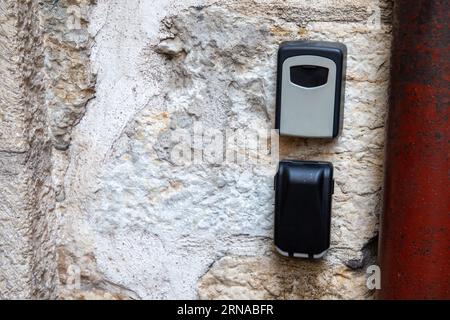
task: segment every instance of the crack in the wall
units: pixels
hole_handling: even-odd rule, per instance
[[[370,265],[376,264],[377,251],[378,241],[378,234],[364,244],[361,249],[361,257],[358,259],[351,259],[344,262],[346,266],[352,270],[361,270],[364,272],[366,268]]]

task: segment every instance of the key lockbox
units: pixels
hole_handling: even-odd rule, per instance
[[[281,44],[278,53],[276,112],[276,129],[279,129],[280,135],[295,136],[313,138],[334,138],[338,135],[342,127],[346,61],[346,45],[335,42],[313,41],[289,41]]]
[[[286,256],[306,258],[321,258],[327,251],[330,245],[330,228],[332,195],[334,190],[333,167],[331,163],[318,161],[304,161],[284,160],[279,163],[278,171],[275,177],[275,219],[274,242],[279,253]]]

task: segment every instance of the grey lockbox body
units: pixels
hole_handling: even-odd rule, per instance
[[[344,44],[333,42],[311,41],[290,41],[281,44],[278,53],[277,88],[276,113],[276,129],[280,130],[280,135],[323,138],[337,137],[342,127],[344,87],[345,89],[346,48]]]

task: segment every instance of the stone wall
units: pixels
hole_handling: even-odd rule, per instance
[[[391,2],[371,0],[295,1],[233,1],[173,0],[139,1],[100,0],[18,1],[16,5],[0,0],[0,120],[0,265],[0,297],[35,297],[128,299],[149,298],[268,298],[285,299],[308,298],[370,298],[374,292],[367,290],[365,268],[374,262],[380,205],[385,113],[388,82]],[[344,130],[339,138],[332,141],[281,137],[279,143],[280,158],[327,160],[334,163],[336,186],[333,202],[331,250],[323,260],[315,262],[283,258],[274,252],[272,239],[273,219],[273,165],[218,163],[209,159],[182,165],[173,162],[171,152],[176,144],[174,136],[179,128],[192,133],[198,124],[221,131],[272,129],[274,121],[276,51],[280,42],[293,39],[334,40],[344,42],[348,48]]]
[[[52,215],[54,199],[52,190],[51,173],[51,146],[46,136],[47,114],[44,99],[43,58],[43,39],[38,19],[38,3],[30,1],[0,1],[0,8],[0,147],[0,296],[4,298],[15,298],[52,297],[56,284],[56,267],[52,234],[57,225]]]

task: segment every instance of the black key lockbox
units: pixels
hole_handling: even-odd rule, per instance
[[[276,248],[282,255],[294,257],[309,258],[321,258],[326,252],[330,245],[330,229],[332,196],[334,185],[332,164],[328,162],[312,161],[296,161],[284,160],[279,163],[278,171],[275,177],[275,226],[274,239]]]

